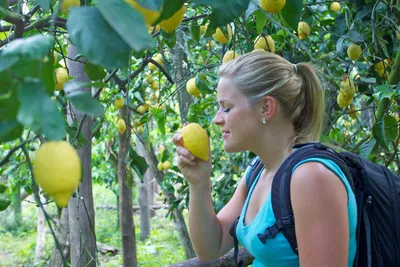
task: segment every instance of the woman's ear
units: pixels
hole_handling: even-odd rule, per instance
[[[275,115],[277,107],[277,102],[275,98],[270,96],[265,96],[262,102],[262,117],[266,118],[268,122],[268,120],[269,120]]]

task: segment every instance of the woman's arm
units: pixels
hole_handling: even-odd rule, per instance
[[[291,201],[295,219],[295,228],[299,252],[300,266],[314,267],[318,267],[322,266],[327,267],[344,267],[348,265],[349,238],[348,209],[347,210],[348,197],[346,189],[342,181],[332,172],[321,163],[309,162],[301,165],[295,170],[292,176],[291,187]]]

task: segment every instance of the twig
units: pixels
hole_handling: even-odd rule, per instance
[[[15,152],[19,149],[26,145],[26,144],[31,142],[40,136],[36,135],[36,136],[30,139],[23,142],[17,146],[11,149],[8,153],[3,159],[0,163],[0,167],[7,163],[14,152]]]

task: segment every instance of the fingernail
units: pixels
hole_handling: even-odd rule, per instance
[[[192,154],[190,157],[191,160],[195,160],[195,158]]]

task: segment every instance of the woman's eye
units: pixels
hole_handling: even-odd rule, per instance
[[[227,113],[228,112],[229,112],[231,108],[228,108],[223,111]]]

